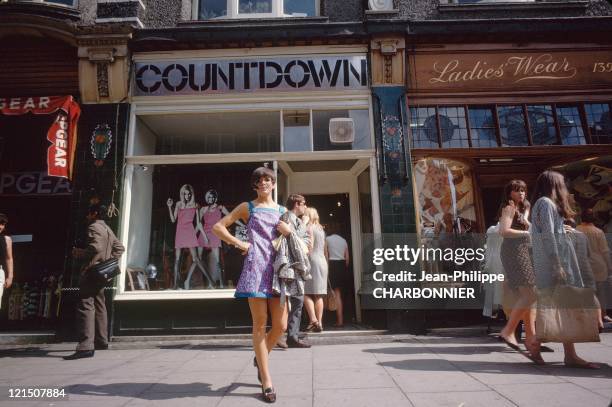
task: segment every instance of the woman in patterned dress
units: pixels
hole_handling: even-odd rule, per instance
[[[251,185],[258,195],[255,200],[242,203],[213,226],[213,233],[227,243],[234,246],[246,256],[235,294],[235,298],[248,298],[249,306],[253,323],[252,337],[253,345],[256,356],[255,364],[258,368],[258,377],[262,385],[262,395],[265,402],[275,402],[276,396],[269,371],[268,356],[287,326],[287,308],[273,292],[272,288],[274,253],[272,241],[281,233],[288,236],[291,232],[289,225],[279,219],[286,209],[274,202],[272,194],[275,187],[276,178],[273,171],[263,166],[255,170],[251,177]],[[249,242],[243,242],[229,233],[228,227],[240,219],[247,224]],[[272,326],[266,335],[266,326],[268,309],[271,315]]]
[[[513,305],[506,324],[500,333],[500,338],[513,349],[519,349],[514,333],[521,319],[525,322],[525,345],[535,363],[543,363],[540,354],[539,345],[535,336],[535,279],[530,250],[530,244],[529,223],[527,219],[529,215],[530,205],[526,198],[527,186],[523,180],[512,180],[505,187],[500,210],[499,225],[499,233],[503,240],[500,249],[500,255],[504,270],[507,283],[506,287],[515,293],[517,300]]]

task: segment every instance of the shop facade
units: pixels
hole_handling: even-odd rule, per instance
[[[53,333],[58,325],[59,316],[58,312],[64,275],[65,249],[68,239],[67,226],[70,222],[73,174],[78,122],[82,111],[77,101],[79,88],[77,50],[73,33],[68,24],[59,20],[43,23],[42,18],[22,16],[18,19],[8,13],[3,16],[0,32],[2,53],[11,63],[0,66],[0,211],[9,217],[8,233],[13,238],[14,274],[12,287],[4,290],[0,315],[0,329],[4,332],[43,331]],[[20,31],[15,28],[27,21],[29,29]],[[34,61],[31,55],[39,55],[40,61]],[[39,37],[49,35],[46,41]],[[75,17],[62,14],[63,18]]]
[[[586,17],[567,19],[563,26],[553,17],[512,21],[499,17],[503,6],[480,7],[483,14],[491,13],[490,19],[462,21],[462,13],[477,6],[449,5],[456,13],[445,22],[414,19],[403,24],[397,20],[365,20],[371,36],[372,87],[378,119],[380,207],[382,232],[416,237],[421,244],[435,244],[441,232],[478,240],[495,223],[504,185],[512,179],[524,179],[531,193],[537,177],[543,170],[554,169],[565,174],[578,210],[595,208],[598,226],[609,232],[611,215],[609,184],[612,150],[612,117],[610,113],[612,95],[611,68],[610,19],[601,18],[596,26]],[[482,309],[475,303],[466,311],[447,303],[445,310],[385,310],[387,328],[423,333],[430,327],[449,326],[482,322]],[[362,304],[380,313],[380,305],[372,299],[370,286],[376,287],[371,275],[364,275]]]
[[[354,290],[358,292],[360,284],[361,234],[381,228],[377,212],[376,169],[373,122],[366,47],[359,45],[303,46],[134,53],[132,89],[120,236],[127,249],[114,303],[115,312],[113,333],[117,335],[188,332],[247,331],[251,322],[246,302],[233,300],[233,295],[242,265],[241,254],[216,240],[210,229],[216,220],[242,202],[253,199],[249,178],[255,168],[266,165],[277,173],[276,201],[283,204],[290,193],[300,193],[319,211],[322,223],[345,237],[351,248]],[[361,321],[359,298],[353,295],[355,321]],[[244,236],[246,225],[236,224],[231,230],[237,237]]]
[[[609,227],[609,209],[601,202],[610,199],[600,177],[593,174],[610,174],[609,157],[612,152],[612,78],[608,71],[612,69],[612,49],[609,44],[559,43],[534,43],[520,47],[510,44],[473,44],[439,44],[418,44],[408,58],[410,75],[407,87],[407,104],[409,113],[410,149],[414,173],[414,186],[419,234],[430,235],[445,222],[450,222],[462,233],[483,233],[495,223],[504,185],[512,179],[523,179],[532,190],[538,175],[544,170],[553,169],[563,172],[566,167],[584,167],[579,176],[567,174],[570,187],[575,183],[574,196],[578,209],[599,208],[600,227]]]
[[[124,128],[119,122],[126,122],[128,104],[117,103],[126,96],[127,80],[119,78],[127,67],[123,65],[130,27],[76,27],[76,22],[84,23],[82,11],[73,4],[19,4],[12,2],[0,5],[0,35],[6,63],[0,65],[0,211],[9,217],[8,232],[13,238],[14,272],[13,285],[4,291],[0,313],[0,330],[11,333],[13,338],[28,332],[30,340],[71,339],[74,334],[73,323],[81,264],[71,260],[71,247],[86,244],[86,221],[84,216],[90,203],[99,202],[108,205],[114,201],[118,204],[119,192],[113,179],[121,167]],[[108,287],[108,300],[112,298],[113,289]]]

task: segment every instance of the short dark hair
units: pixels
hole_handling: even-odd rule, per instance
[[[594,223],[595,219],[595,217],[593,209],[589,208],[582,212],[581,218],[582,222],[593,223]]]
[[[286,206],[288,210],[292,210],[295,208],[296,204],[300,203],[305,202],[305,200],[304,196],[297,194],[290,194],[286,202]]]
[[[251,185],[253,189],[257,189],[257,184],[260,180],[263,177],[267,177],[271,178],[274,183],[276,183],[276,176],[273,170],[270,169],[266,167],[257,167],[253,172],[251,176]]]
[[[0,224],[2,224],[6,225],[8,222],[8,216],[6,214],[2,213],[0,213]]]
[[[574,219],[572,218],[568,218],[564,219],[564,224],[572,227],[573,228],[577,227],[576,226],[576,223]]]
[[[89,206],[88,210],[88,214],[97,214],[97,219],[102,219],[104,218],[107,211],[107,207],[105,205],[97,204],[93,204]]]

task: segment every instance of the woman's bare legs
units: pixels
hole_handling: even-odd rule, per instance
[[[304,308],[306,309],[309,319],[309,324],[314,324],[318,322],[320,322],[317,318],[315,310],[315,304],[311,295],[305,295],[304,300]]]
[[[288,312],[286,304],[281,304],[279,297],[268,298],[268,306],[270,311],[272,322],[272,326],[266,337],[266,343],[268,354],[275,347],[279,339],[287,330],[287,324]]]
[[[314,307],[316,319],[321,329],[323,328],[323,322],[322,322],[324,307],[323,299],[321,295],[316,295],[314,299]]]
[[[192,257],[193,262],[189,270],[185,283],[185,289],[189,289],[191,276],[196,267],[199,267],[203,275],[206,279],[208,283],[208,288],[214,288],[212,285],[212,281],[209,275],[200,259],[196,250],[196,248],[190,248],[190,253]]]
[[[209,254],[208,252],[208,257],[207,262],[208,270],[213,281],[218,281],[219,284],[219,288],[224,288],[223,282],[223,278],[220,265],[220,252],[219,248],[211,248]]]
[[[272,381],[269,369],[268,355],[280,337],[286,329],[287,321],[287,314],[286,307],[280,305],[280,298],[272,298],[268,299],[262,298],[248,298],[253,323],[252,340],[263,388],[267,388],[272,387]],[[272,322],[272,328],[266,335],[266,326],[269,306]]]
[[[518,343],[514,333],[520,321],[525,319],[529,313],[533,308],[536,298],[533,288],[525,286],[521,286],[518,288],[519,298],[513,306],[507,322],[503,329],[500,332],[500,336],[509,342],[517,346],[518,346]],[[530,339],[535,332],[535,316],[532,321],[525,321],[525,327],[526,333],[528,330]],[[533,341],[530,345],[534,345]]]
[[[336,310],[336,325],[338,326],[342,326],[343,324],[343,306],[341,292],[340,288],[334,288],[337,309]]]
[[[173,289],[177,289],[178,287],[178,281],[180,270],[179,272],[181,253],[181,248],[177,248],[176,247],[175,252],[174,273],[174,280]]]
[[[254,352],[255,352],[262,381],[262,385],[270,387],[272,383],[269,371],[268,360],[268,350],[266,342],[266,326],[268,314],[267,313],[267,300],[264,298],[249,298],[248,301],[252,319],[253,326],[252,329],[252,340]]]
[[[587,361],[581,358],[577,355],[574,343],[563,343],[564,351],[564,361],[565,365],[574,366],[586,366],[594,369],[598,369],[602,366]]]

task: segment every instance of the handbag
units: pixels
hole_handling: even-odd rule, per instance
[[[117,276],[121,273],[119,266],[119,259],[111,257],[111,234],[110,230],[108,226],[106,226],[108,235],[106,253],[106,257],[110,257],[108,259],[100,262],[93,265],[89,268],[89,272],[98,283],[102,285],[105,285],[109,283]]]
[[[331,284],[329,278],[328,279],[328,292],[324,299],[324,308],[330,311],[336,311],[337,309],[337,302],[336,295],[334,291],[331,286]]]
[[[120,274],[119,260],[115,258],[111,258],[104,261],[98,263],[94,265],[90,268],[90,273],[94,274],[97,280],[106,284],[118,275]]]
[[[600,342],[598,329],[599,307],[593,289],[589,288],[576,287],[564,284],[551,288],[538,291],[536,319],[536,336],[540,342],[569,342],[573,343],[588,342]]]

